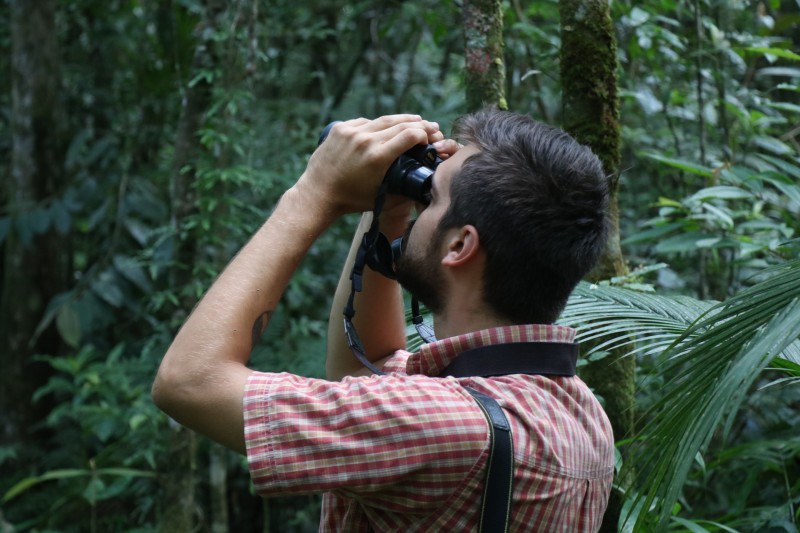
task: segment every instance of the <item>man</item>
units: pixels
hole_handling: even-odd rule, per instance
[[[511,531],[597,531],[605,508],[613,474],[613,439],[607,418],[587,387],[578,378],[519,374],[487,378],[435,377],[464,350],[492,344],[526,341],[573,342],[574,330],[553,325],[577,281],[591,269],[603,249],[607,223],[607,189],[599,160],[567,135],[523,116],[498,111],[465,116],[458,130],[463,146],[444,138],[437,125],[410,114],[339,123],[313,155],[303,176],[282,198],[271,217],[228,266],[191,315],[166,354],[152,392],[157,404],[180,422],[248,456],[253,482],[261,495],[325,492],[321,531],[476,531],[479,523],[488,454],[489,432],[486,417],[465,386],[497,399],[511,424],[515,464],[510,523]],[[434,175],[430,202],[407,229],[412,202],[396,197],[387,202],[380,220],[382,232],[393,238],[406,230],[403,255],[397,263],[398,279],[432,310],[438,340],[414,354],[406,353],[402,298],[398,284],[373,272],[365,272],[364,289],[355,300],[355,324],[368,357],[388,374],[371,376],[350,354],[340,324],[354,252],[370,217],[364,216],[334,299],[328,345],[327,373],[331,381],[249,371],[245,364],[295,268],[315,239],[343,213],[369,211],[382,178],[392,161],[413,145],[433,142],[443,159]]]

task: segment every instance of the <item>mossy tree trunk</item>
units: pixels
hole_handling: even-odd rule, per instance
[[[69,281],[70,257],[67,237],[59,232],[67,232],[69,228],[57,227],[52,213],[60,205],[66,185],[64,166],[63,105],[61,101],[60,59],[55,21],[56,3],[51,0],[17,0],[10,2],[11,22],[11,177],[0,180],[0,202],[6,205],[12,222],[1,250],[3,254],[0,269],[0,352],[2,367],[0,374],[0,445],[9,444],[18,446],[21,454],[27,450],[26,444],[35,440],[31,434],[53,407],[45,401],[31,402],[32,393],[48,381],[52,371],[47,364],[32,362],[34,354],[58,355],[65,349],[53,322],[37,336],[36,330],[51,299],[66,289]]]
[[[503,15],[501,0],[464,0],[462,9],[464,26],[466,69],[466,102],[468,111],[475,111],[485,107],[495,107],[504,110],[508,108],[505,98],[505,68],[503,60]]]
[[[560,0],[559,9],[561,20],[561,73],[563,96],[563,128],[589,147],[601,158],[610,183],[611,196],[610,200],[611,232],[608,244],[600,263],[591,276],[596,280],[627,274],[627,268],[621,251],[619,229],[618,182],[620,158],[619,104],[617,93],[617,76],[616,43],[608,6],[606,0]],[[586,366],[581,374],[594,391],[602,397],[617,440],[632,435],[634,420],[634,392],[635,358],[626,351],[622,350]],[[601,531],[616,531],[621,504],[620,495],[615,493],[612,497]]]
[[[192,185],[195,180],[196,161],[201,152],[198,133],[205,120],[205,115],[211,103],[211,86],[207,77],[199,76],[203,71],[212,72],[216,66],[212,43],[208,36],[213,34],[216,8],[213,1],[208,1],[204,18],[195,29],[196,43],[189,80],[197,79],[196,83],[187,83],[183,90],[182,107],[177,129],[170,181],[171,219],[176,238],[176,264],[170,273],[170,285],[177,288],[191,284],[193,266],[197,258],[196,240],[188,238],[180,238],[184,221],[196,212],[196,194]],[[176,531],[193,531],[197,520],[196,483],[196,471],[197,437],[193,431],[170,420],[167,469],[163,476],[164,497],[158,530],[165,533]],[[180,303],[180,309],[192,309],[196,302],[183,297]]]

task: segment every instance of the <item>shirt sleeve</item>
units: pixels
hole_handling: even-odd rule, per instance
[[[398,350],[384,362],[382,370],[387,373],[407,374],[407,362],[412,353],[404,350]]]
[[[488,426],[485,417],[467,392],[452,378],[441,379],[417,375],[390,374],[385,376],[349,377],[337,382],[306,378],[284,373],[278,374],[254,372],[248,380],[244,400],[245,436],[249,468],[257,492],[263,496],[333,491],[344,496],[368,500],[370,504],[400,512],[433,509],[457,489],[477,464],[488,444]]]

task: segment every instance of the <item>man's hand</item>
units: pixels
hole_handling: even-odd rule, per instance
[[[361,118],[339,123],[332,128],[326,139],[313,154],[304,173],[295,186],[308,194],[320,197],[337,214],[368,211],[372,208],[376,194],[383,178],[392,162],[401,154],[415,145],[433,143],[443,140],[438,124],[421,119],[418,115],[391,115],[372,120]]]

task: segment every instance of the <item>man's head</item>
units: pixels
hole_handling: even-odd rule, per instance
[[[552,323],[558,318],[570,293],[581,278],[593,268],[604,249],[608,230],[608,185],[599,159],[587,148],[562,131],[517,114],[497,111],[485,111],[462,117],[455,126],[455,138],[469,146],[471,152],[449,180],[449,203],[441,217],[432,241],[437,241],[443,231],[470,225],[477,230],[485,257],[483,280],[483,300],[494,314],[512,323]],[[440,275],[435,270],[428,278],[428,282],[435,283]],[[434,260],[424,265],[433,269],[438,266]]]

